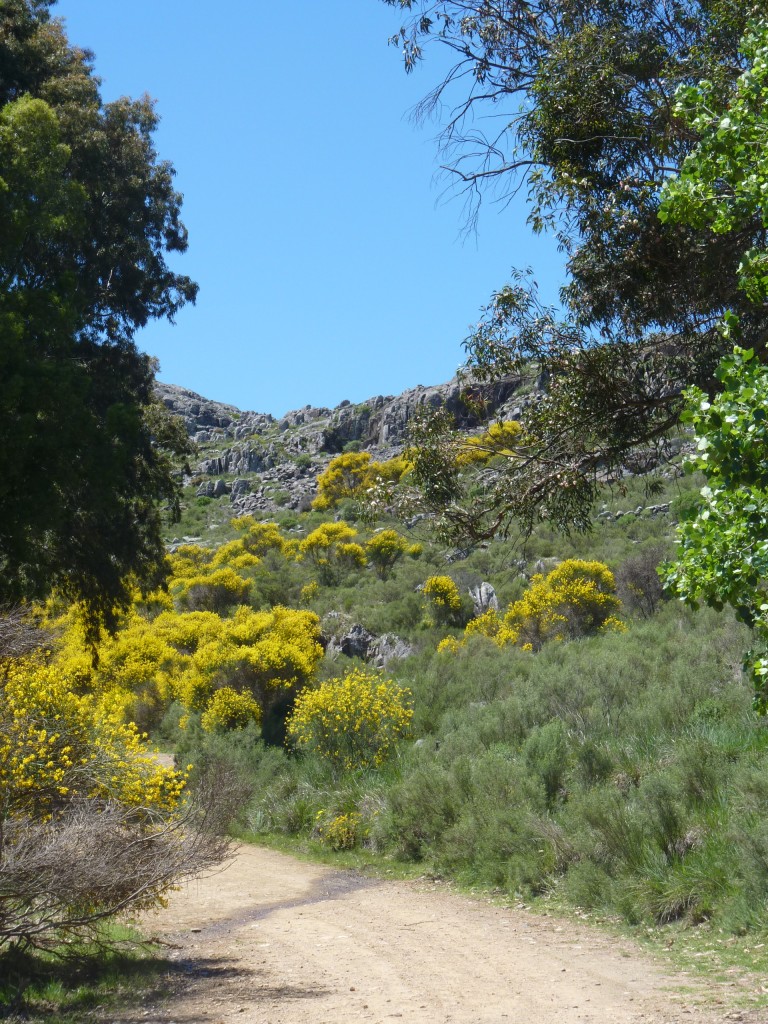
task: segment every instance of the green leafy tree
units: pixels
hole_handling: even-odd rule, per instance
[[[699,0],[663,6],[652,0],[558,0],[384,0],[403,14],[403,23],[392,39],[403,52],[407,71],[429,58],[430,49],[446,47],[454,59],[418,110],[443,120],[442,140],[446,171],[469,204],[470,221],[488,190],[502,202],[526,187],[531,200],[529,220],[535,230],[553,230],[568,257],[563,313],[544,306],[524,273],[496,292],[468,340],[468,383],[476,399],[484,385],[506,375],[536,374],[545,386],[544,400],[526,414],[527,434],[505,471],[479,494],[467,494],[439,454],[451,427],[439,421],[419,429],[414,477],[445,533],[479,539],[504,529],[512,518],[529,528],[539,517],[564,527],[587,528],[589,506],[606,471],[620,473],[629,455],[641,444],[652,458],[665,457],[668,431],[677,422],[687,385],[711,388],[714,371],[726,348],[717,325],[730,307],[740,315],[746,343],[757,346],[766,331],[766,310],[751,305],[737,287],[742,253],[765,236],[760,216],[745,217],[736,231],[715,235],[702,225],[659,220],[659,188],[697,144],[698,131],[674,111],[675,89],[709,80],[712,103],[727,104],[746,61],[738,46],[752,6],[729,0]]]
[[[687,468],[704,472],[707,479],[698,513],[679,525],[677,561],[664,570],[666,584],[690,605],[702,601],[717,608],[732,605],[741,619],[753,628],[760,644],[749,657],[756,690],[756,705],[764,714],[768,709],[768,504],[768,471],[764,456],[768,435],[768,367],[759,361],[753,349],[738,348],[721,362],[717,375],[721,390],[712,399],[699,388],[689,388],[687,418],[695,432],[696,448]],[[768,227],[768,113],[768,21],[753,24],[743,40],[743,51],[748,64],[726,109],[719,105],[709,80],[678,91],[677,114],[699,132],[702,138],[682,166],[681,174],[666,185],[660,215],[667,220],[692,222],[720,235],[743,237],[743,228],[757,218]],[[768,246],[764,243],[748,247],[739,266],[740,287],[752,302],[763,304],[768,296]],[[726,339],[744,334],[742,318],[729,310],[721,329]]]
[[[752,351],[736,348],[732,356],[724,360],[718,372],[723,390],[712,402],[700,391],[693,389],[688,393],[690,409],[686,416],[695,430],[696,452],[688,461],[688,469],[704,471],[708,482],[701,492],[702,501],[695,515],[679,524],[677,560],[664,569],[665,584],[683,600],[695,607],[700,601],[720,609],[727,604],[734,607],[739,618],[754,629],[762,647],[750,654],[759,710],[768,711],[768,478],[768,467],[763,456],[768,442],[768,367],[758,362]]]
[[[152,318],[172,315],[196,294],[196,285],[167,267],[166,253],[186,249],[186,233],[179,219],[181,198],[173,187],[173,168],[157,158],[151,139],[157,120],[149,98],[102,103],[89,54],[69,44],[59,23],[49,17],[50,2],[16,0],[2,5],[0,43],[0,380],[0,427],[4,439],[0,461],[0,603],[42,596],[55,586],[88,606],[91,633],[114,624],[116,609],[128,603],[128,576],[150,590],[164,571],[159,502],[174,510],[177,490],[169,457],[181,440],[153,399],[154,362],[135,347],[134,333]]]
[[[740,77],[725,110],[711,81],[707,80],[678,90],[674,112],[699,135],[700,141],[683,162],[679,175],[665,184],[659,215],[664,222],[684,222],[722,236],[744,240],[757,219],[764,230],[768,228],[768,32],[768,22],[755,22],[744,37],[742,51],[749,65]],[[763,234],[757,244],[741,251],[738,272],[739,287],[751,303],[764,303],[768,297],[768,248]],[[729,320],[733,324],[734,311],[729,310]]]

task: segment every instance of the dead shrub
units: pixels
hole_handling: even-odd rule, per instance
[[[25,817],[7,819],[0,827],[0,947],[43,948],[75,938],[88,940],[96,935],[101,922],[125,912],[161,907],[164,893],[180,882],[217,865],[228,855],[230,844],[224,833],[225,824],[219,799],[211,789],[200,793],[179,812],[164,813],[92,799],[74,801],[48,822]]]

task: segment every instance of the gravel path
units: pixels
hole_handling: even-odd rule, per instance
[[[114,1024],[387,1024],[591,1024],[713,1024],[726,1021],[768,1021],[768,1016],[728,1011],[722,992],[684,975],[668,975],[631,945],[584,926],[501,907],[457,895],[431,883],[381,881],[302,862],[259,847],[242,846],[223,871],[195,882],[173,896],[168,909],[147,924],[165,944],[176,969],[167,978],[167,998],[108,1018]]]

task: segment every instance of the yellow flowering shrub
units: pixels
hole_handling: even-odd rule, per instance
[[[171,810],[176,807],[185,784],[184,776],[157,763],[134,726],[125,722],[121,694],[74,694],[69,680],[59,667],[34,657],[4,661],[0,668],[0,816],[7,817],[29,816],[38,820],[52,817],[73,800],[88,797],[108,798],[125,806]]]
[[[363,568],[367,563],[366,554],[364,548],[359,544],[355,542],[349,543],[339,543],[336,548],[336,557],[340,565],[349,568]]]
[[[320,591],[320,587],[318,581],[312,580],[301,588],[300,595],[300,599],[303,604],[309,604],[316,598]]]
[[[168,556],[169,570],[172,577],[178,579],[199,576],[211,562],[214,554],[213,550],[197,545],[180,545],[174,553]]]
[[[409,460],[401,456],[396,456],[388,460],[372,463],[371,468],[372,474],[375,479],[388,483],[397,483],[406,475],[412,471],[413,465]]]
[[[240,543],[244,551],[260,558],[268,552],[274,550],[284,554],[291,544],[283,537],[277,524],[271,522],[265,523],[256,522],[252,516],[244,516],[239,518],[231,520],[232,527],[243,534],[239,541],[234,543]]]
[[[500,646],[514,644],[525,650],[536,651],[549,640],[562,641],[603,631],[626,631],[626,626],[616,613],[621,609],[621,600],[615,595],[613,574],[602,562],[571,559],[563,562],[546,576],[540,574],[533,577],[529,587],[519,600],[511,604],[503,617],[492,610],[470,621],[465,630],[465,639],[472,635],[486,636]]]
[[[328,510],[345,498],[354,498],[364,491],[369,475],[372,458],[369,452],[346,452],[332,459],[327,468],[317,479],[318,493],[312,504],[313,508],[320,510]]]
[[[508,643],[515,643],[519,634],[493,609],[489,609],[487,612],[471,620],[465,628],[465,638],[474,635],[481,635],[493,640],[498,646],[502,647]]]
[[[565,640],[598,632],[608,617],[615,617],[622,604],[616,595],[613,574],[602,562],[571,559],[561,563],[546,576],[534,576],[529,587],[520,599],[510,606],[504,618],[504,623],[517,633],[516,643],[522,645],[528,643],[537,651],[549,639]]]
[[[113,636],[103,637],[98,649],[98,663],[95,667],[85,647],[77,616],[71,615],[57,621],[63,639],[55,660],[77,691],[119,696],[127,720],[140,720],[146,727],[157,722],[174,699],[190,711],[205,713],[218,691],[226,687],[253,700],[264,712],[282,691],[301,688],[311,680],[322,657],[319,619],[314,612],[277,607],[263,612],[241,605],[228,618],[211,611],[164,611],[151,620],[132,610],[124,616],[123,627]]]
[[[222,611],[246,601],[249,593],[251,584],[230,567],[216,569],[200,575],[185,577],[172,583],[172,592],[178,597],[182,604],[194,610]]]
[[[212,567],[217,568],[225,567],[237,572],[255,567],[261,563],[261,558],[246,550],[241,539],[237,539],[220,546],[216,551],[210,563]]]
[[[301,689],[312,679],[322,655],[319,620],[313,612],[279,607],[259,612],[244,604],[252,583],[231,568],[236,564],[260,565],[260,553],[293,551],[274,524],[259,524],[248,518],[238,527],[241,537],[215,552],[195,545],[184,545],[168,560],[175,574],[170,580],[170,592],[190,610],[177,611],[160,600],[148,615],[139,601],[123,616],[117,634],[101,636],[95,663],[86,642],[82,618],[74,608],[53,620],[53,608],[48,620],[58,634],[56,662],[79,693],[109,694],[127,720],[140,721],[147,729],[158,723],[172,701],[179,701],[188,712],[201,712],[211,728],[241,720],[246,711],[250,718],[259,717],[283,691]],[[332,524],[307,547],[312,554],[328,543],[338,564],[358,565],[366,560],[362,546],[350,541],[356,532],[343,524]],[[216,696],[226,688],[231,695]]]
[[[454,622],[461,609],[461,597],[455,582],[447,575],[436,575],[428,578],[423,585],[422,592],[427,601],[428,621],[433,616],[435,621],[441,623]]]
[[[397,740],[407,732],[413,712],[410,701],[410,692],[379,674],[361,669],[355,669],[343,677],[328,680],[315,689],[306,689],[299,694],[287,723],[287,735],[299,748],[315,752],[339,768],[350,770],[380,766],[391,753]]]
[[[361,837],[361,815],[357,812],[342,813],[331,817],[328,812],[322,810],[316,815],[315,831],[318,837],[324,845],[335,851],[354,849]]]
[[[242,729],[252,722],[258,723],[261,719],[261,709],[251,694],[238,692],[229,687],[223,687],[215,692],[201,718],[202,727],[207,731]]]
[[[438,644],[437,651],[440,654],[456,654],[462,645],[455,636],[449,635],[441,640]]]
[[[153,622],[134,612],[127,616],[123,628],[113,636],[106,637],[100,645],[97,677],[103,689],[116,687],[132,691],[139,691],[155,680],[164,666],[174,661],[176,652]],[[162,615],[166,617],[170,614],[166,612]]]
[[[172,597],[167,590],[158,589],[144,596],[138,591],[134,594],[133,603],[136,610],[146,617],[152,618],[164,611],[172,611],[174,606]]]
[[[194,612],[172,612],[160,614],[153,624],[153,629],[166,644],[175,649],[178,655],[191,655],[202,645],[215,639],[220,633],[222,626],[222,620],[216,613],[205,611]]]
[[[308,560],[316,566],[321,581],[326,583],[333,582],[337,569],[354,567],[365,563],[365,554],[362,548],[355,540],[358,531],[343,522],[329,522],[322,524],[306,536],[299,544],[299,558]]]
[[[313,612],[277,607],[267,612],[257,612],[242,606],[231,619],[221,620],[218,634],[203,644],[190,656],[187,670],[178,679],[177,697],[189,710],[204,710],[219,688],[228,687],[238,692],[249,693],[265,711],[281,690],[298,689],[308,683],[324,653],[319,642],[320,630],[319,618]]]
[[[328,522],[322,524],[306,536],[299,544],[299,551],[301,556],[315,562],[323,558],[327,558],[332,550],[340,543],[350,542],[357,536],[357,532],[354,528],[343,522]]]
[[[516,421],[506,421],[494,423],[480,435],[462,438],[459,451],[455,462],[461,466],[484,463],[496,455],[502,455],[506,457],[512,457],[523,433],[520,423]]]
[[[327,469],[317,477],[318,495],[313,502],[313,508],[320,510],[330,509],[346,498],[358,499],[363,497],[369,489],[384,484],[396,484],[410,468],[410,463],[405,459],[398,457],[382,462],[373,461],[369,452],[348,452],[339,455],[332,459]]]
[[[386,579],[394,566],[406,553],[413,553],[412,548],[407,539],[391,528],[377,532],[366,544],[365,549],[368,559],[381,579]]]

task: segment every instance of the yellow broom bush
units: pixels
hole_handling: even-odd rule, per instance
[[[380,674],[361,669],[355,669],[343,677],[328,680],[315,689],[306,689],[299,694],[287,723],[287,736],[299,748],[317,753],[337,768],[349,770],[377,767],[384,763],[399,738],[406,734],[413,714],[410,692]]]

